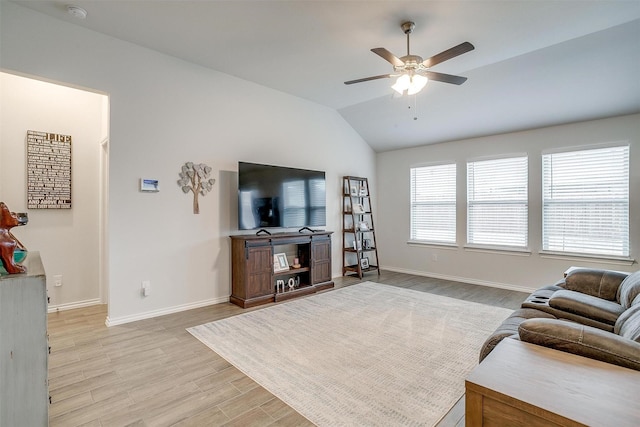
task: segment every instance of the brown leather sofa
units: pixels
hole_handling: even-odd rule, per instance
[[[523,302],[521,307],[505,320],[485,342],[480,353],[481,362],[503,338],[517,339],[638,370],[640,370],[640,271],[631,274],[599,269],[574,269],[562,280],[554,285],[543,287],[534,292]]]

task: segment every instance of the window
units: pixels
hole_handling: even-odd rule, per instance
[[[602,255],[629,256],[629,145],[542,155],[543,179],[543,250]]]
[[[456,167],[455,163],[441,165],[417,167],[410,170],[411,188],[411,240],[441,243],[456,243]]]
[[[528,168],[527,157],[518,157],[471,162],[467,163],[467,240],[469,244],[526,248],[528,243]]]

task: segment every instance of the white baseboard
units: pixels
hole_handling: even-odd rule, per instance
[[[48,313],[56,312],[86,307],[96,305],[103,304],[99,298],[94,299],[63,304],[51,305],[48,306]]]
[[[141,320],[157,317],[193,309],[226,302],[229,302],[229,296],[225,296],[207,300],[200,301],[193,303],[185,304],[131,315],[114,318],[107,317],[105,323],[107,327],[119,325]]]
[[[415,275],[459,282],[476,285],[491,287],[527,293],[531,293],[537,289],[536,287],[527,287],[510,284],[492,282],[470,278],[464,277],[453,276],[429,272],[411,270],[393,267],[382,267],[381,269],[395,272]]]

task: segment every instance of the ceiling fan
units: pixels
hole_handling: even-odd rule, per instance
[[[453,58],[470,51],[475,48],[471,43],[465,42],[424,60],[419,56],[410,54],[410,35],[415,27],[415,22],[404,22],[401,26],[402,30],[407,36],[407,55],[399,58],[386,49],[381,47],[370,50],[393,65],[394,73],[374,76],[343,82],[347,85],[378,79],[394,77],[398,77],[398,79],[392,88],[402,95],[406,90],[409,95],[417,93],[424,87],[429,79],[431,80],[460,85],[468,79],[463,77],[430,71],[430,68],[440,63]]]

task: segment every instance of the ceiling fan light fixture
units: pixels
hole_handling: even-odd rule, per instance
[[[398,78],[396,83],[391,87],[402,96],[406,90],[408,95],[413,95],[418,93],[424,88],[428,81],[427,77],[417,74],[411,75],[407,74],[403,74]]]
[[[426,85],[428,81],[428,78],[424,76],[417,74],[412,76],[410,80],[411,80],[408,90],[408,95],[413,95],[419,93]]]
[[[415,27],[415,23],[409,21],[404,23],[400,26],[407,37],[407,55],[403,56],[399,58],[383,47],[372,48],[371,51],[385,60],[393,66],[393,73],[374,76],[344,82],[345,85],[399,76],[395,84],[391,87],[402,96],[406,90],[410,96],[416,94],[422,90],[429,79],[423,74],[428,74],[430,79],[435,81],[459,85],[463,84],[468,78],[430,71],[432,67],[443,62],[451,59],[475,49],[471,43],[465,42],[439,53],[424,60],[421,56],[411,54],[409,49],[410,35],[413,31]]]
[[[409,89],[411,83],[409,75],[405,74],[403,74],[397,79],[396,83],[392,86],[391,87],[397,92],[401,95],[405,92],[404,91]]]

